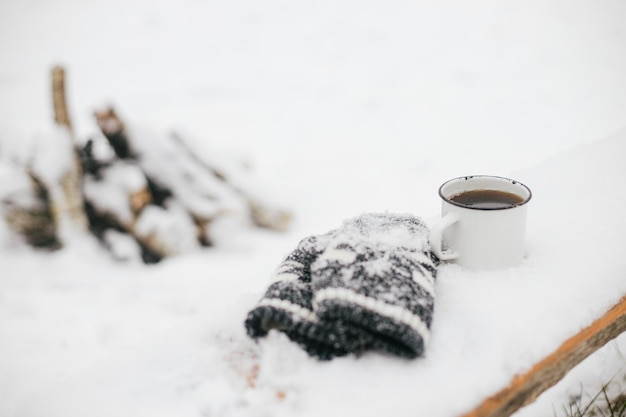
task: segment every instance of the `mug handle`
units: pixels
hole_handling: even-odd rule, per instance
[[[455,259],[459,257],[459,253],[455,251],[442,249],[443,237],[443,233],[445,229],[459,221],[460,218],[458,214],[454,213],[447,213],[445,216],[438,220],[432,228],[429,235],[429,242],[432,252],[441,260],[446,261]]]

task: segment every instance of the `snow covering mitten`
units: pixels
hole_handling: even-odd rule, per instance
[[[324,235],[314,236],[302,240],[296,249],[279,266],[275,278],[256,308],[250,312],[245,324],[249,335],[256,338],[266,335],[271,328],[283,331],[290,339],[298,343],[311,355],[323,359],[374,349],[411,358],[421,355],[428,338],[434,303],[434,281],[437,268],[431,257],[427,241],[427,229],[422,221],[410,215],[366,214],[345,222],[343,226]]]

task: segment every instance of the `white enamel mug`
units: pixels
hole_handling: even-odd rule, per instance
[[[439,194],[442,199],[442,218],[437,221],[431,229],[429,240],[432,251],[440,260],[452,262],[472,270],[498,269],[512,267],[521,263],[525,252],[525,236],[527,205],[532,196],[530,189],[519,181],[495,176],[478,175],[455,178],[444,183],[439,189]],[[515,194],[521,202],[497,208],[481,208],[456,202],[452,198],[470,190],[494,190]]]

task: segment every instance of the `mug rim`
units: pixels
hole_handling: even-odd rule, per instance
[[[471,175],[467,176],[463,176],[450,179],[443,183],[439,188],[438,192],[441,199],[449,204],[467,209],[485,211],[506,210],[522,206],[529,202],[532,197],[532,192],[529,187],[519,181],[511,179],[506,177],[490,175]],[[470,180],[476,178],[491,178],[500,181],[506,181],[516,186],[520,186],[524,188],[528,195],[519,197],[524,198],[524,201],[503,207],[477,207],[464,204],[451,200],[448,196],[444,195],[443,190],[448,184],[462,180]]]

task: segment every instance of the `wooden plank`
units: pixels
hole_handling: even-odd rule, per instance
[[[508,417],[525,405],[531,403],[543,392],[554,385],[560,380],[574,367],[595,351],[626,330],[626,296],[602,316],[577,334],[566,341],[555,351],[536,364],[525,374],[515,376],[509,386],[482,402],[476,409],[461,416],[462,417]]]

